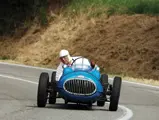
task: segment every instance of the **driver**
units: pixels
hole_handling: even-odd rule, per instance
[[[82,57],[81,56],[71,57],[68,51],[69,50],[62,49],[59,54],[60,62],[60,63],[57,68],[56,73],[56,81],[60,81],[59,80],[62,75],[63,71],[63,65],[72,66],[72,64],[81,64],[83,63],[80,63],[84,61],[80,61],[74,62],[78,59]],[[96,67],[94,66],[96,65],[92,62],[88,62],[90,61],[88,60],[84,62],[87,62],[85,63],[91,65],[92,68]]]

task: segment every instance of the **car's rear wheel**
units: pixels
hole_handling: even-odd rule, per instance
[[[57,96],[56,87],[56,82],[55,78],[56,76],[56,72],[54,72],[56,71],[52,72],[51,81],[51,90],[49,98],[49,104],[55,104],[56,102],[56,94]]]
[[[90,109],[92,109],[92,102],[88,103],[89,110]]]
[[[108,84],[108,75],[104,74],[102,74],[101,77],[101,79],[100,79],[103,86],[107,86]]]
[[[39,80],[38,89],[37,99],[37,103],[38,107],[45,107],[47,102],[48,92],[49,77],[48,73],[41,73]]]
[[[102,83],[104,93],[103,94],[101,97],[101,98],[102,99],[97,101],[97,106],[104,106],[105,104],[106,97],[106,93],[108,85],[108,75],[104,74],[101,75],[101,80],[100,78],[101,82],[101,85]]]
[[[104,106],[105,105],[105,101],[104,100],[100,100],[98,101],[97,102],[97,106]]]
[[[110,98],[110,102],[109,109],[111,111],[116,111],[118,108],[119,99],[120,95],[121,86],[122,80],[121,82],[121,77],[115,77],[114,80],[111,94]]]

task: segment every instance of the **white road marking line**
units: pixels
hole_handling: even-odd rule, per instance
[[[132,84],[139,85],[143,86],[148,87],[159,89],[159,86],[155,86],[142,83],[132,82],[124,80],[121,81],[127,83]],[[109,78],[109,80],[113,80],[113,78]]]
[[[146,84],[133,82],[127,81],[123,81],[123,82],[132,84],[141,85],[147,87],[149,87],[159,89],[159,86],[148,85]]]
[[[2,77],[15,80],[26,82],[34,84],[38,84],[39,83],[27,80],[24,79],[11,76],[1,75],[0,73],[0,77]]]
[[[124,112],[124,114],[120,117],[115,120],[130,120],[128,119],[132,118],[133,114],[132,110],[131,110],[128,108],[122,105],[119,105],[119,106]]]
[[[51,71],[55,71],[55,69],[48,68],[36,67],[27,65],[19,64],[10,63],[0,62],[0,64],[14,66],[23,67],[28,68],[39,69]]]
[[[119,106],[124,112],[124,114],[120,117],[115,120],[129,120],[133,115],[132,111],[128,108],[124,106],[120,105]],[[30,83],[38,85],[37,84],[39,83],[31,81],[20,78],[15,77],[11,76],[4,75],[0,74],[0,77],[11,79],[21,81]]]

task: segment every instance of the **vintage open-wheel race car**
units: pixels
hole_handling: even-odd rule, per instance
[[[64,66],[63,74],[59,81],[58,82],[55,80],[56,72],[57,71],[53,71],[51,76],[49,79],[49,74],[46,72],[42,72],[40,75],[37,94],[37,103],[38,107],[45,107],[47,103],[47,99],[49,102],[49,104],[56,104],[56,99],[61,98],[63,98],[66,105],[69,101],[70,102],[81,104],[85,104],[91,107],[93,103],[97,102],[97,106],[101,106],[101,107],[105,105],[105,102],[110,102],[109,106],[109,110],[112,111],[116,111],[118,108],[119,101],[121,88],[122,81],[121,77],[115,76],[112,84],[109,83],[107,74],[101,74],[98,66],[93,68],[87,65],[81,64],[79,65],[72,65],[71,67],[67,66]]]

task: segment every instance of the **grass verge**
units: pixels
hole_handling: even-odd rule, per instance
[[[159,81],[158,80],[150,79],[140,78],[136,78],[128,76],[118,75],[112,74],[108,74],[109,77],[112,78],[116,76],[118,76],[122,78],[122,80],[130,81],[131,82],[140,83],[148,85],[159,86]]]
[[[79,14],[80,12],[84,13],[88,13],[90,15],[97,15],[105,14],[105,13],[109,15],[116,14],[114,13],[121,14],[144,14],[159,15],[159,0],[72,0],[68,6],[67,5],[68,13],[71,14]]]

